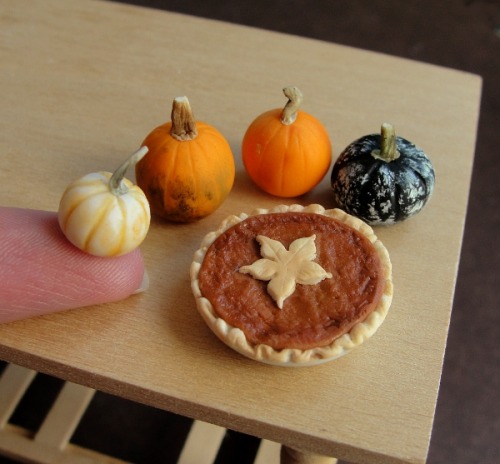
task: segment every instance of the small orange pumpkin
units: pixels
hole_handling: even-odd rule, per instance
[[[332,157],[331,144],[326,130],[319,120],[304,111],[299,111],[299,107],[302,101],[302,92],[296,87],[288,87],[282,90],[289,99],[284,109],[275,109],[264,113],[255,119],[248,128],[244,136],[242,146],[242,157],[245,169],[250,177],[262,190],[273,195],[281,197],[293,197],[301,195],[313,189],[323,178],[329,169]]]
[[[171,117],[172,121],[155,128],[145,139],[142,145],[148,147],[149,152],[136,166],[136,181],[147,197],[153,214],[174,222],[190,222],[207,216],[219,207],[232,189],[235,175],[235,165],[231,148],[222,134],[212,126],[194,119],[188,99],[184,97],[174,98]]]

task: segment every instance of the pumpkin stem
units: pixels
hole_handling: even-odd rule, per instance
[[[295,122],[297,116],[297,112],[301,104],[303,99],[303,95],[301,91],[296,87],[287,87],[283,89],[283,92],[288,99],[289,99],[283,110],[281,118],[281,122],[285,125],[289,125]]]
[[[400,157],[400,153],[397,149],[396,136],[394,128],[391,124],[387,123],[383,123],[381,127],[380,149],[376,149],[371,152],[372,156],[383,161],[390,162]]]
[[[194,117],[187,97],[183,96],[184,97],[178,97],[174,99],[172,109],[171,116],[172,124],[170,134],[171,136],[180,141],[185,141],[194,140],[198,134]]]
[[[114,171],[109,181],[109,186],[110,190],[114,195],[119,196],[128,192],[128,188],[123,181],[125,175],[128,168],[134,165],[138,162],[145,156],[148,151],[148,147],[143,146],[136,151],[121,165]]]

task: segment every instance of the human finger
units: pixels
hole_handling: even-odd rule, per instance
[[[138,249],[123,256],[108,258],[96,257],[79,250],[66,239],[59,227],[56,213],[43,211],[14,208],[0,207],[0,322],[7,322],[57,311],[121,300],[147,287],[147,277],[145,273],[143,257]]]

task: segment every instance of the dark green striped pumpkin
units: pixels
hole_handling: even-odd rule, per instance
[[[386,123],[382,125],[381,133],[364,136],[347,146],[335,162],[331,173],[331,182],[336,202],[340,208],[372,225],[391,224],[402,221],[416,214],[425,206],[433,191],[435,180],[435,173],[432,163],[422,150],[404,138],[396,136],[392,125]]]

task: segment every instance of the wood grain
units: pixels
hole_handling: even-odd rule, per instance
[[[172,98],[187,94],[196,117],[217,127],[229,139],[238,166],[233,193],[216,213],[195,224],[177,225],[153,220],[151,231],[142,247],[151,280],[150,290],[120,303],[85,308],[0,326],[0,355],[3,359],[107,392],[311,452],[361,463],[420,463],[425,461],[436,403],[462,237],[475,142],[481,85],[479,76],[341,46],[192,17],[91,0],[66,2],[61,0],[3,0],[0,18],[0,108],[0,202],[4,205],[54,210],[68,181],[94,170],[113,170],[153,128],[169,119]],[[191,259],[204,234],[215,228],[226,215],[282,203],[318,204],[334,207],[327,177],[312,193],[286,202],[258,191],[246,176],[241,164],[240,142],[248,124],[261,112],[284,104],[281,88],[296,84],[304,93],[303,109],[317,116],[330,132],[335,156],[357,137],[378,131],[382,122],[392,122],[399,134],[423,147],[436,167],[436,188],[431,201],[419,215],[399,225],[375,230],[392,255],[395,291],[393,305],[383,326],[371,340],[342,359],[318,367],[299,369],[276,368],[249,361],[222,345],[201,321],[191,295],[188,271]]]

